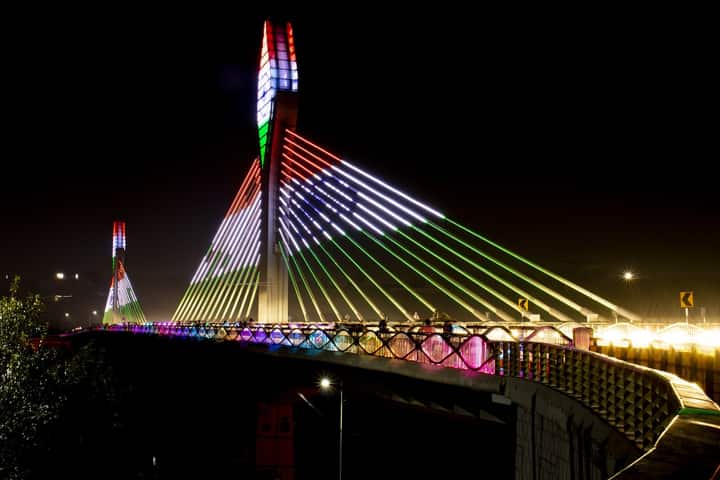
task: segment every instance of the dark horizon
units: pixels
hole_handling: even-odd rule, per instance
[[[298,129],[304,135],[505,246],[615,302],[644,314],[681,317],[677,291],[694,290],[697,317],[704,306],[708,319],[720,320],[720,280],[715,270],[720,261],[720,210],[709,158],[713,148],[707,109],[713,81],[702,46],[702,31],[681,40],[633,25],[571,27],[563,22],[459,22],[455,16],[397,21],[336,13],[336,21],[322,21],[309,14],[291,15],[297,43],[300,103]],[[3,276],[18,273],[43,295],[55,294],[54,272],[80,273],[84,291],[93,292],[72,316],[82,321],[89,307],[102,309],[109,284],[112,221],[127,221],[127,270],[148,319],[169,319],[229,205],[256,151],[255,111],[256,65],[263,15],[245,15],[213,23],[211,33],[168,25],[139,27],[126,32],[103,26],[30,30],[24,52],[9,61],[9,142],[2,193],[0,264]],[[619,278],[625,268],[636,270],[639,279],[629,286]]]

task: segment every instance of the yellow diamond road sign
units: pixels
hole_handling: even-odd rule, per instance
[[[528,299],[524,298],[519,298],[518,300],[518,304],[519,308],[524,310],[527,311],[529,310],[529,303]]]
[[[680,292],[680,307],[683,308],[689,308],[694,306],[693,293],[692,291],[687,291],[683,292]]]

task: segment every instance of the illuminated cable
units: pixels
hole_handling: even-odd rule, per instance
[[[640,321],[643,319],[635,314],[624,309],[601,297],[566,279],[538,265],[526,258],[511,251],[458,223],[446,217],[447,221],[475,237],[487,243],[518,260],[563,284],[590,298],[595,301],[631,320]],[[591,314],[592,312],[582,312]]]
[[[286,253],[281,241],[278,241],[278,246],[285,264],[294,290],[300,307],[302,312],[304,321],[309,323],[309,320],[306,309],[298,288],[296,280],[288,261]]]

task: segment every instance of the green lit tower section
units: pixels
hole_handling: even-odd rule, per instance
[[[274,23],[268,20],[264,23],[258,73],[258,95],[257,114],[262,186],[262,231],[261,235],[260,278],[258,292],[258,322],[274,323],[288,320],[288,273],[278,245],[278,190],[282,152],[282,140],[287,130],[295,130],[297,117],[297,104],[298,74],[294,41],[291,23]]]

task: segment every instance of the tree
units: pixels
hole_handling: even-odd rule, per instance
[[[41,319],[44,306],[38,294],[21,297],[19,291],[20,279],[16,276],[10,286],[9,296],[0,296],[0,478],[25,478],[37,473],[39,465],[53,447],[48,438],[57,437],[56,432],[49,434],[58,422],[69,399],[79,391],[87,395],[87,385],[91,385],[93,392],[106,396],[111,391],[110,382],[104,381],[103,371],[99,375],[93,347],[89,344],[75,352],[49,347],[47,343],[48,325]]]

